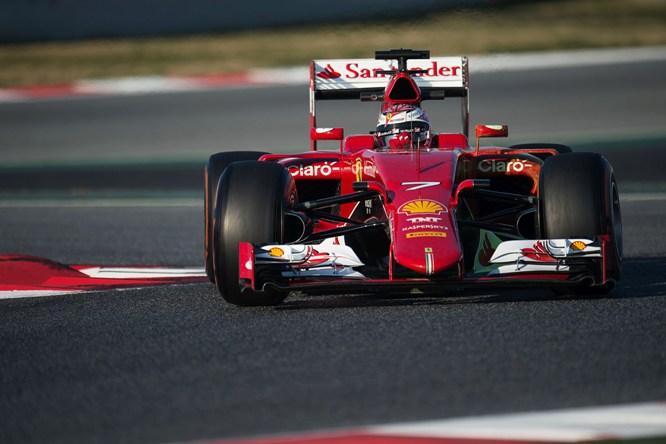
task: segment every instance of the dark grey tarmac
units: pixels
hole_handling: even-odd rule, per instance
[[[666,241],[663,235],[666,206],[661,169],[664,144],[651,131],[664,115],[664,64],[654,63],[642,68],[616,66],[611,77],[600,68],[582,73],[556,70],[547,88],[540,81],[541,72],[503,74],[473,92],[473,105],[503,105],[511,119],[522,117],[539,133],[578,134],[608,128],[628,136],[637,129],[647,135],[638,147],[655,156],[637,160],[631,147],[612,147],[606,152],[620,157],[621,185],[633,191],[624,195],[625,264],[622,282],[607,298],[561,299],[544,290],[524,289],[422,297],[336,295],[309,298],[294,295],[277,308],[240,308],[224,304],[211,283],[30,299],[0,300],[0,443],[48,442],[151,443],[278,433],[413,420],[662,400],[666,400]],[[300,89],[261,88],[252,90],[0,105],[0,152],[30,164],[51,145],[62,166],[70,155],[116,152],[154,156],[163,141],[167,157],[187,141],[197,145],[191,156],[174,171],[192,170],[175,186],[171,176],[150,168],[127,182],[98,180],[100,172],[67,166],[59,173],[30,166],[27,177],[5,168],[0,203],[0,254],[20,253],[42,256],[65,263],[203,266],[203,206],[196,196],[199,178],[197,157],[223,144],[230,127],[233,140],[252,140],[251,128],[267,127],[261,138],[284,136],[283,125],[296,111],[303,134],[307,126],[305,104],[291,99]],[[540,107],[540,98],[554,100],[548,111]],[[622,82],[637,75],[632,92]],[[627,110],[614,107],[614,100],[624,100]],[[168,196],[186,195],[184,204]],[[507,122],[498,109],[495,121]],[[132,176],[125,165],[116,170]]]

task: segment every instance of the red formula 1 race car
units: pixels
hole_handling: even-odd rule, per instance
[[[206,272],[227,302],[240,305],[269,305],[281,303],[292,289],[303,293],[434,292],[457,291],[466,287],[501,286],[546,286],[570,294],[606,293],[620,277],[622,261],[622,229],[618,189],[611,165],[600,154],[577,152],[558,144],[530,144],[507,147],[479,147],[479,138],[508,136],[507,126],[481,125],[475,128],[475,144],[469,145],[468,66],[465,57],[430,58],[429,51],[400,50],[377,51],[374,59],[313,61],[310,82],[311,151],[294,154],[272,154],[260,152],[225,152],[212,155],[206,166]],[[316,124],[316,102],[331,99],[352,99],[377,102],[381,106],[377,129],[372,134],[344,136],[342,128],[319,128]],[[433,134],[421,102],[447,98],[462,101],[462,132]],[[339,151],[317,151],[318,140],[339,140]]]

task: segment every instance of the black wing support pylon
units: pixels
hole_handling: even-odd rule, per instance
[[[390,50],[379,50],[375,52],[375,60],[398,60],[398,67],[397,71],[393,70],[382,71],[381,73],[390,75],[399,72],[404,72],[411,74],[423,73],[423,70],[407,70],[407,61],[410,59],[430,59],[430,50],[392,49]]]

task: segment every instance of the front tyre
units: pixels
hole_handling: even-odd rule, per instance
[[[602,285],[574,287],[570,292],[574,294],[603,294],[611,290],[620,278],[623,252],[622,224],[618,189],[616,179],[610,163],[598,153],[569,153],[550,157],[543,164],[539,178],[540,200],[540,213],[541,237],[545,239],[578,238],[594,239],[605,234],[609,237],[608,266],[606,270],[608,281]]]
[[[241,151],[231,151],[218,153],[211,155],[205,167],[204,184],[204,190],[205,194],[204,198],[205,242],[204,244],[205,248],[204,256],[206,273],[210,281],[215,283],[213,267],[213,241],[212,230],[213,212],[216,200],[216,193],[220,177],[225,169],[233,162],[251,160],[257,160],[267,152]]]
[[[282,165],[271,162],[244,161],[232,163],[224,170],[219,182],[213,220],[213,253],[215,282],[224,299],[229,303],[246,306],[275,305],[283,301],[287,293],[270,289],[253,291],[249,289],[241,290],[239,279],[239,241],[249,242],[255,245],[265,243],[283,243],[285,230],[285,213],[296,202],[296,189],[293,177]],[[259,279],[256,285],[259,289],[263,283]]]

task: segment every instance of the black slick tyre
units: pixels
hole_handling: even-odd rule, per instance
[[[239,280],[239,241],[249,242],[256,245],[266,243],[284,243],[285,221],[285,212],[296,202],[296,187],[293,177],[282,165],[272,162],[244,161],[231,163],[223,172],[218,185],[213,221],[213,253],[215,282],[224,299],[229,303],[246,306],[275,305],[283,301],[287,293],[271,289],[260,290],[242,289]],[[261,289],[261,277],[257,276],[254,284]]]
[[[608,266],[606,270],[608,281],[602,285],[573,287],[564,292],[571,294],[603,294],[611,290],[620,277],[622,265],[622,225],[618,187],[612,167],[606,159],[598,153],[570,153],[549,157],[542,167],[539,179],[540,201],[540,221],[541,237],[545,239],[578,238],[594,239],[602,235],[609,236]]]
[[[213,213],[219,179],[225,169],[233,162],[251,160],[258,160],[266,152],[242,151],[231,151],[218,153],[210,156],[205,168],[204,181],[204,201],[205,238],[204,245],[205,249],[204,253],[205,267],[206,274],[211,282],[215,282],[213,267],[213,258],[212,253],[213,245],[212,229]]]

